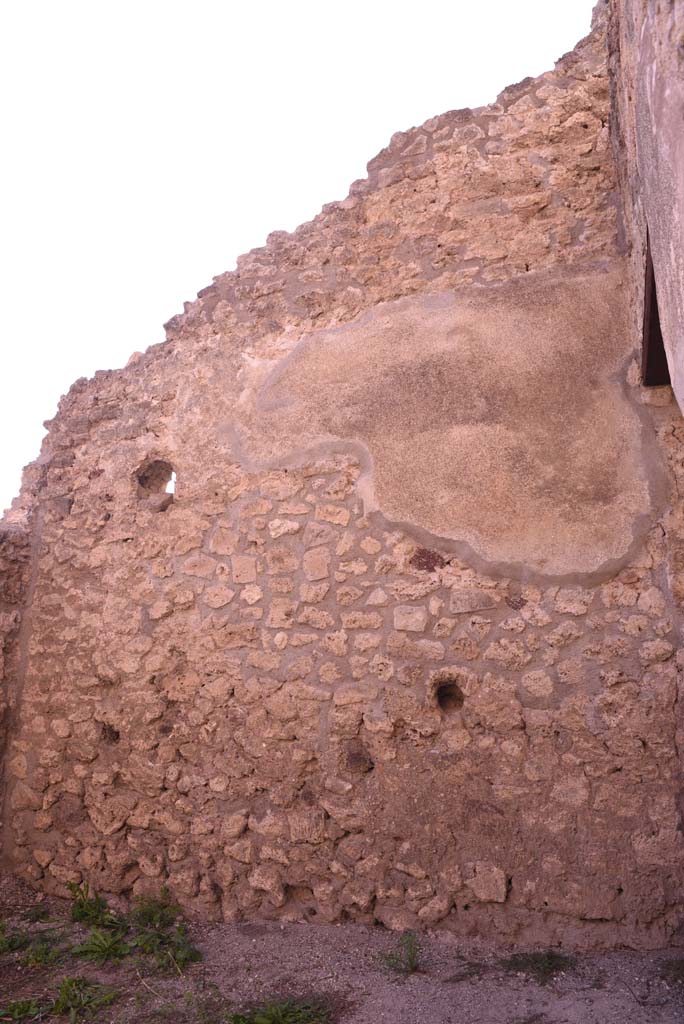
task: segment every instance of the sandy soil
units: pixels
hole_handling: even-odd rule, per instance
[[[205,958],[178,977],[167,976],[134,961],[101,968],[70,959],[54,967],[25,967],[16,953],[0,957],[0,1007],[11,1000],[53,993],[65,975],[80,975],[117,987],[120,994],[115,1004],[95,1017],[101,1024],[165,1024],[223,1024],[230,1021],[230,1012],[271,999],[318,997],[332,1008],[334,1024],[556,1024],[680,1024],[684,1021],[684,984],[662,976],[668,965],[679,961],[684,979],[684,950],[647,954],[624,952],[596,955],[575,955],[564,971],[549,980],[511,968],[507,952],[419,937],[419,970],[407,976],[389,967],[384,957],[397,951],[399,937],[379,927],[253,924],[191,927],[191,935]],[[13,879],[0,879],[0,915],[4,922],[32,929],[45,926],[26,925],[26,911],[39,899]],[[67,904],[52,900],[44,902],[52,918],[70,929]]]

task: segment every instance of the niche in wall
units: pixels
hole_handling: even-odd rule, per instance
[[[647,386],[662,386],[670,384],[670,376],[660,323],[655,277],[649,237],[647,233],[647,246],[645,276],[641,375],[643,384]]]

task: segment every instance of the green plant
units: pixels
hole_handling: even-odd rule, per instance
[[[81,883],[68,883],[68,888],[72,896],[71,919],[75,922],[106,928],[120,929],[123,923],[109,908],[105,900],[95,892],[91,892],[88,882]]]
[[[131,945],[139,950],[142,954],[153,957],[158,967],[163,970],[174,970],[179,974],[191,963],[201,961],[202,953],[193,945],[188,936],[186,926],[181,923],[172,929],[166,930],[147,928],[138,932],[131,941]]]
[[[25,920],[31,923],[37,923],[47,921],[50,917],[50,910],[46,903],[39,903],[27,909],[22,915]]]
[[[190,941],[185,924],[180,920],[181,908],[171,900],[168,890],[164,886],[161,890],[159,897],[148,897],[137,900],[128,919],[134,931],[131,945],[144,955],[153,957],[158,967],[163,970],[173,970],[179,974],[191,963],[201,960],[203,955]]]
[[[75,1024],[79,1017],[93,1015],[100,1009],[111,1004],[116,999],[118,994],[115,989],[92,982],[80,977],[67,977],[62,982],[56,998],[51,1008],[52,1014],[68,1015],[70,1024]]]
[[[162,887],[159,897],[145,897],[137,900],[129,916],[132,924],[139,928],[147,930],[152,929],[162,930],[172,927],[181,914],[181,908],[171,900],[167,887]]]
[[[61,932],[43,931],[32,940],[26,950],[22,963],[28,966],[43,965],[43,966],[56,964],[65,956],[66,950],[61,942],[62,936]]]
[[[575,964],[574,958],[552,951],[547,951],[536,953],[522,953],[514,954],[500,962],[500,966],[506,970],[518,973],[522,973],[534,978],[541,985],[546,985],[560,973],[573,968]]]
[[[5,924],[0,921],[0,955],[2,955],[24,949],[29,945],[31,938],[28,933],[20,931],[14,929],[7,931]]]
[[[305,1002],[289,1001],[272,1003],[240,1013],[235,1014],[228,1018],[228,1024],[328,1024],[330,1017],[329,1011],[320,1005]]]
[[[80,944],[72,948],[73,955],[92,960],[100,965],[110,960],[120,960],[130,954],[132,947],[125,940],[122,932],[114,932],[93,928],[88,937]]]
[[[0,1009],[0,1021],[5,1022],[28,1022],[36,1019],[43,1013],[43,1009],[37,1000],[33,999],[13,1001]]]
[[[417,936],[410,931],[402,934],[398,942],[396,951],[388,954],[383,957],[385,964],[395,971],[407,975],[417,972],[420,968],[420,948]]]

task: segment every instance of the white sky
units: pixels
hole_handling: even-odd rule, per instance
[[[450,109],[489,103],[504,86],[547,70],[588,31],[593,0],[440,0],[251,0],[0,0],[0,123],[3,154],[0,164],[0,283],[2,359],[0,363],[0,512],[18,492],[21,467],[38,456],[44,420],[54,415],[59,398],[76,378],[125,364],[131,353],[163,339],[163,324],[216,275],[234,267],[237,255],[263,243],[270,230],[291,229],[318,213],[323,203],[345,197],[351,180],[365,176],[365,165],[393,134]]]

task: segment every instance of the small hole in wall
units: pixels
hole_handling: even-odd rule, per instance
[[[107,743],[118,743],[120,736],[120,732],[108,723],[102,723],[102,730],[101,728],[102,739]]]
[[[176,473],[171,463],[163,459],[155,459],[142,464],[135,475],[137,482],[137,490],[138,498],[145,499],[155,498],[160,505],[160,509],[168,508],[176,492]]]
[[[176,474],[171,464],[163,460],[154,460],[143,464],[137,472],[138,487],[140,496],[145,497],[155,494],[174,493],[175,489]]]
[[[452,713],[462,708],[464,701],[464,696],[462,691],[456,681],[451,679],[445,679],[437,683],[435,690],[435,696],[437,704],[441,711],[447,714]]]

